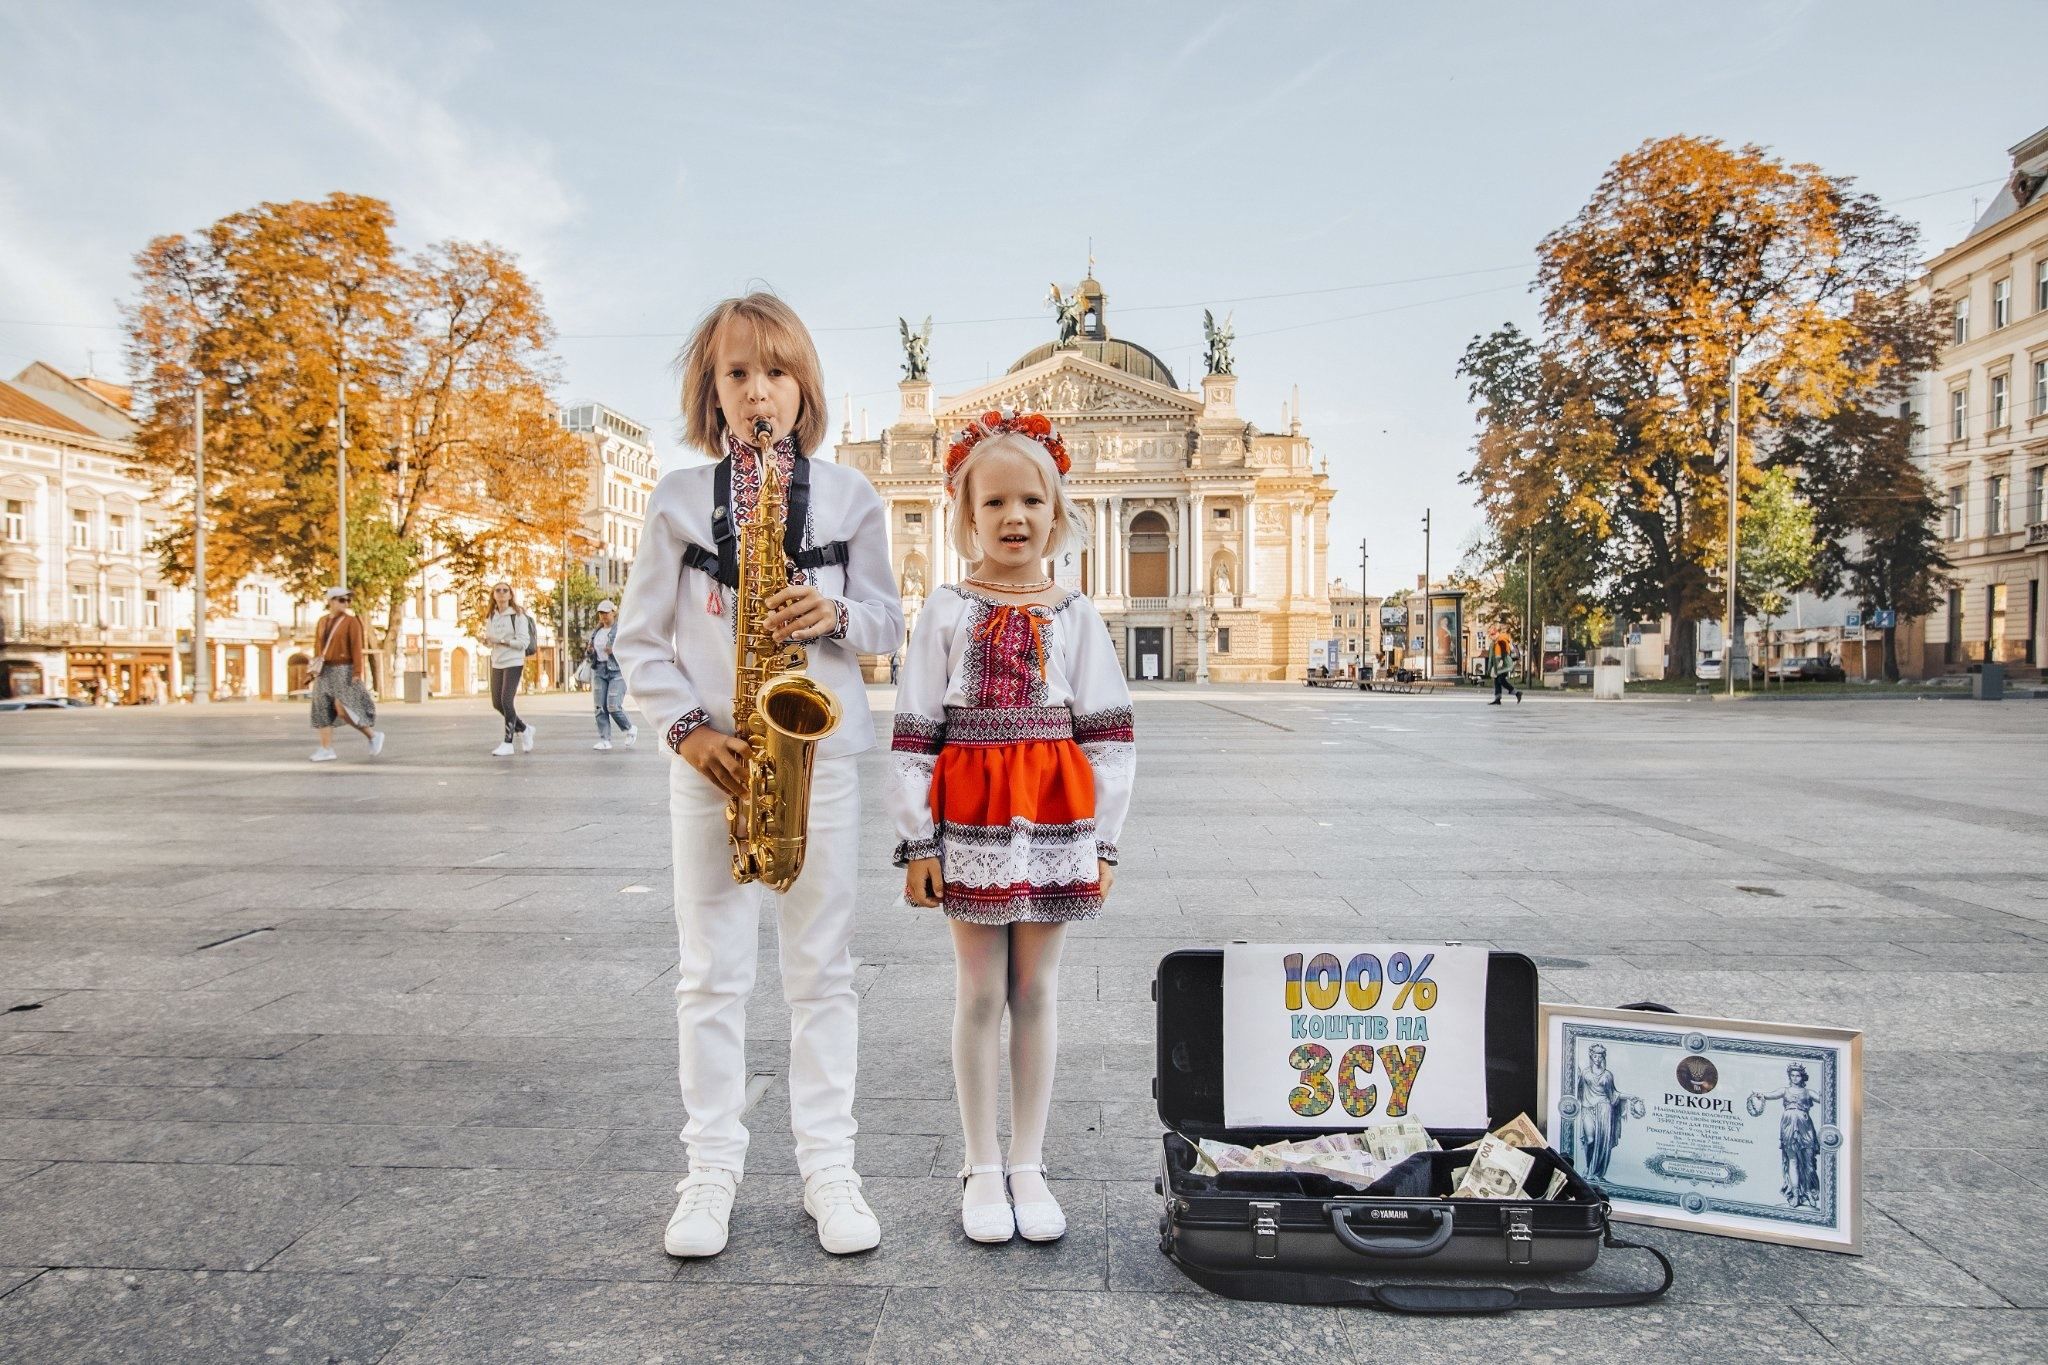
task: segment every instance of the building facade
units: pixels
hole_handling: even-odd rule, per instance
[[[940,396],[922,373],[901,383],[898,420],[870,441],[843,430],[836,458],[871,479],[887,506],[891,550],[909,619],[935,584],[958,581],[968,569],[951,546],[942,461],[951,436],[982,411],[1003,407],[1042,411],[1059,427],[1073,460],[1067,487],[1086,520],[1082,546],[1053,568],[1059,579],[1088,594],[1100,609],[1129,678],[1227,682],[1302,678],[1311,640],[1325,637],[1330,617],[1327,564],[1328,509],[1334,493],[1296,419],[1284,433],[1262,432],[1238,414],[1236,374],[1213,372],[1185,390],[1155,353],[1108,333],[1105,294],[1091,277],[1075,293],[1088,318],[1071,336],[1030,350],[997,379],[958,395]]]
[[[1330,638],[1338,642],[1337,664],[1353,669],[1361,664],[1376,664],[1381,653],[1381,598],[1351,589],[1341,577],[1330,584]]]
[[[1954,569],[1946,606],[1925,622],[1925,670],[1952,673],[1988,659],[2024,672],[2039,672],[2048,617],[2042,582],[2048,579],[2048,128],[2010,149],[2013,170],[2007,183],[1966,238],[1930,262],[1925,284],[1943,312],[1949,339],[1920,392],[1922,466],[1945,503],[1941,532]]]
[[[74,695],[131,703],[189,697],[194,680],[192,587],[165,582],[151,542],[172,518],[190,515],[190,484],[161,503],[134,464],[134,423],[125,387],[36,363],[0,387],[0,663],[13,694]],[[206,634],[214,699],[279,700],[306,686],[319,603],[298,601],[280,579],[254,574],[232,585],[214,579]],[[564,424],[589,435],[590,503],[584,522],[599,551],[586,565],[608,594],[619,595],[638,542],[655,465],[644,427],[601,405],[587,404],[563,413]],[[462,603],[445,569],[434,568],[406,595],[397,639],[399,671],[421,673],[427,695],[471,695],[488,687],[488,649],[464,629]],[[555,658],[555,632],[535,614],[544,648],[529,665],[531,683],[544,686],[574,663]],[[358,603],[379,639],[389,630],[382,604]],[[382,678],[383,658],[372,654],[373,684],[395,692],[397,680]],[[560,588],[551,582],[528,587],[527,596]]]
[[[5,664],[13,693],[67,695],[125,704],[187,696],[193,684],[192,592],[165,582],[151,544],[171,516],[133,466],[133,434],[127,388],[97,378],[72,376],[38,361],[0,387],[0,620],[6,627]],[[294,622],[303,611],[275,578],[253,576],[230,587],[209,618],[212,695],[222,699],[277,698],[293,685]]]
[[[560,416],[564,426],[583,435],[590,452],[588,468],[589,494],[583,525],[598,549],[585,566],[607,596],[620,596],[639,546],[648,504],[659,474],[647,427],[594,401],[569,407]]]

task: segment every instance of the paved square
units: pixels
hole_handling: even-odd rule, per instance
[[[672,1261],[659,1243],[681,1168],[664,774],[658,751],[597,753],[584,698],[534,698],[537,752],[495,760],[496,719],[475,701],[386,708],[387,753],[312,767],[304,708],[251,705],[0,716],[0,1360],[908,1360],[1016,1357],[1019,1342],[1073,1360],[1389,1358],[1976,1360],[2028,1358],[2048,1335],[2045,1005],[2048,1001],[2048,704],[1939,702],[1622,703],[1543,697],[1496,709],[1474,694],[1403,698],[1275,687],[1141,691],[1139,787],[1110,910],[1071,935],[1062,982],[1062,1050],[1048,1155],[1073,1231],[1053,1247],[970,1245],[955,1218],[959,1141],[947,1060],[951,951],[935,915],[901,908],[868,755],[869,835],[861,868],[861,1165],[885,1232],[877,1253],[839,1261],[820,1252],[800,1210],[783,1087],[787,1028],[765,921],[761,986],[749,1015],[754,1144],[727,1254],[702,1264]],[[1165,950],[1283,933],[1464,939],[1535,955],[1547,998],[1849,1025],[1867,1030],[1866,1256],[1853,1258],[1648,1230],[1678,1263],[1678,1285],[1658,1308],[1465,1321],[1233,1304],[1197,1293],[1157,1254],[1149,1050],[1103,1040],[1151,1037],[1151,967]],[[1641,1269],[1617,1252],[1588,1278],[1618,1284]]]

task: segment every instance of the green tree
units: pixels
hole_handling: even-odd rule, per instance
[[[1928,616],[1939,609],[1953,567],[1941,548],[1937,530],[1941,508],[1931,484],[1911,458],[1916,425],[1909,415],[1891,415],[1859,407],[1825,420],[1797,424],[1785,433],[1780,451],[1799,466],[1815,506],[1820,548],[1815,569],[1816,587],[1826,594],[1848,589],[1866,612],[1892,611],[1894,624],[1883,628],[1885,678],[1896,683],[1901,677],[1897,654],[1897,620]]]
[[[581,658],[586,643],[597,622],[595,605],[608,596],[594,576],[579,564],[572,567],[567,576],[567,615],[565,619],[563,585],[559,583],[533,603],[534,614],[554,628],[563,648],[570,673]]]
[[[1778,467],[1763,471],[1750,489],[1738,528],[1738,594],[1745,609],[1763,618],[1766,634],[1790,606],[1793,594],[1811,585],[1819,554],[1813,510],[1799,497],[1795,475],[1790,468]]]

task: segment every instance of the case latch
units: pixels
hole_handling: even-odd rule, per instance
[[[1278,1258],[1278,1203],[1250,1202],[1249,1209],[1253,1220],[1254,1260],[1272,1260]]]
[[[1532,1264],[1534,1240],[1532,1223],[1534,1210],[1524,1207],[1516,1207],[1505,1210],[1505,1244],[1506,1263],[1511,1266],[1525,1266]]]

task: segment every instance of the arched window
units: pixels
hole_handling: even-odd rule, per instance
[[[1146,510],[1132,520],[1126,540],[1128,557],[1128,594],[1134,597],[1166,597],[1169,592],[1169,533],[1165,518],[1155,511]]]

